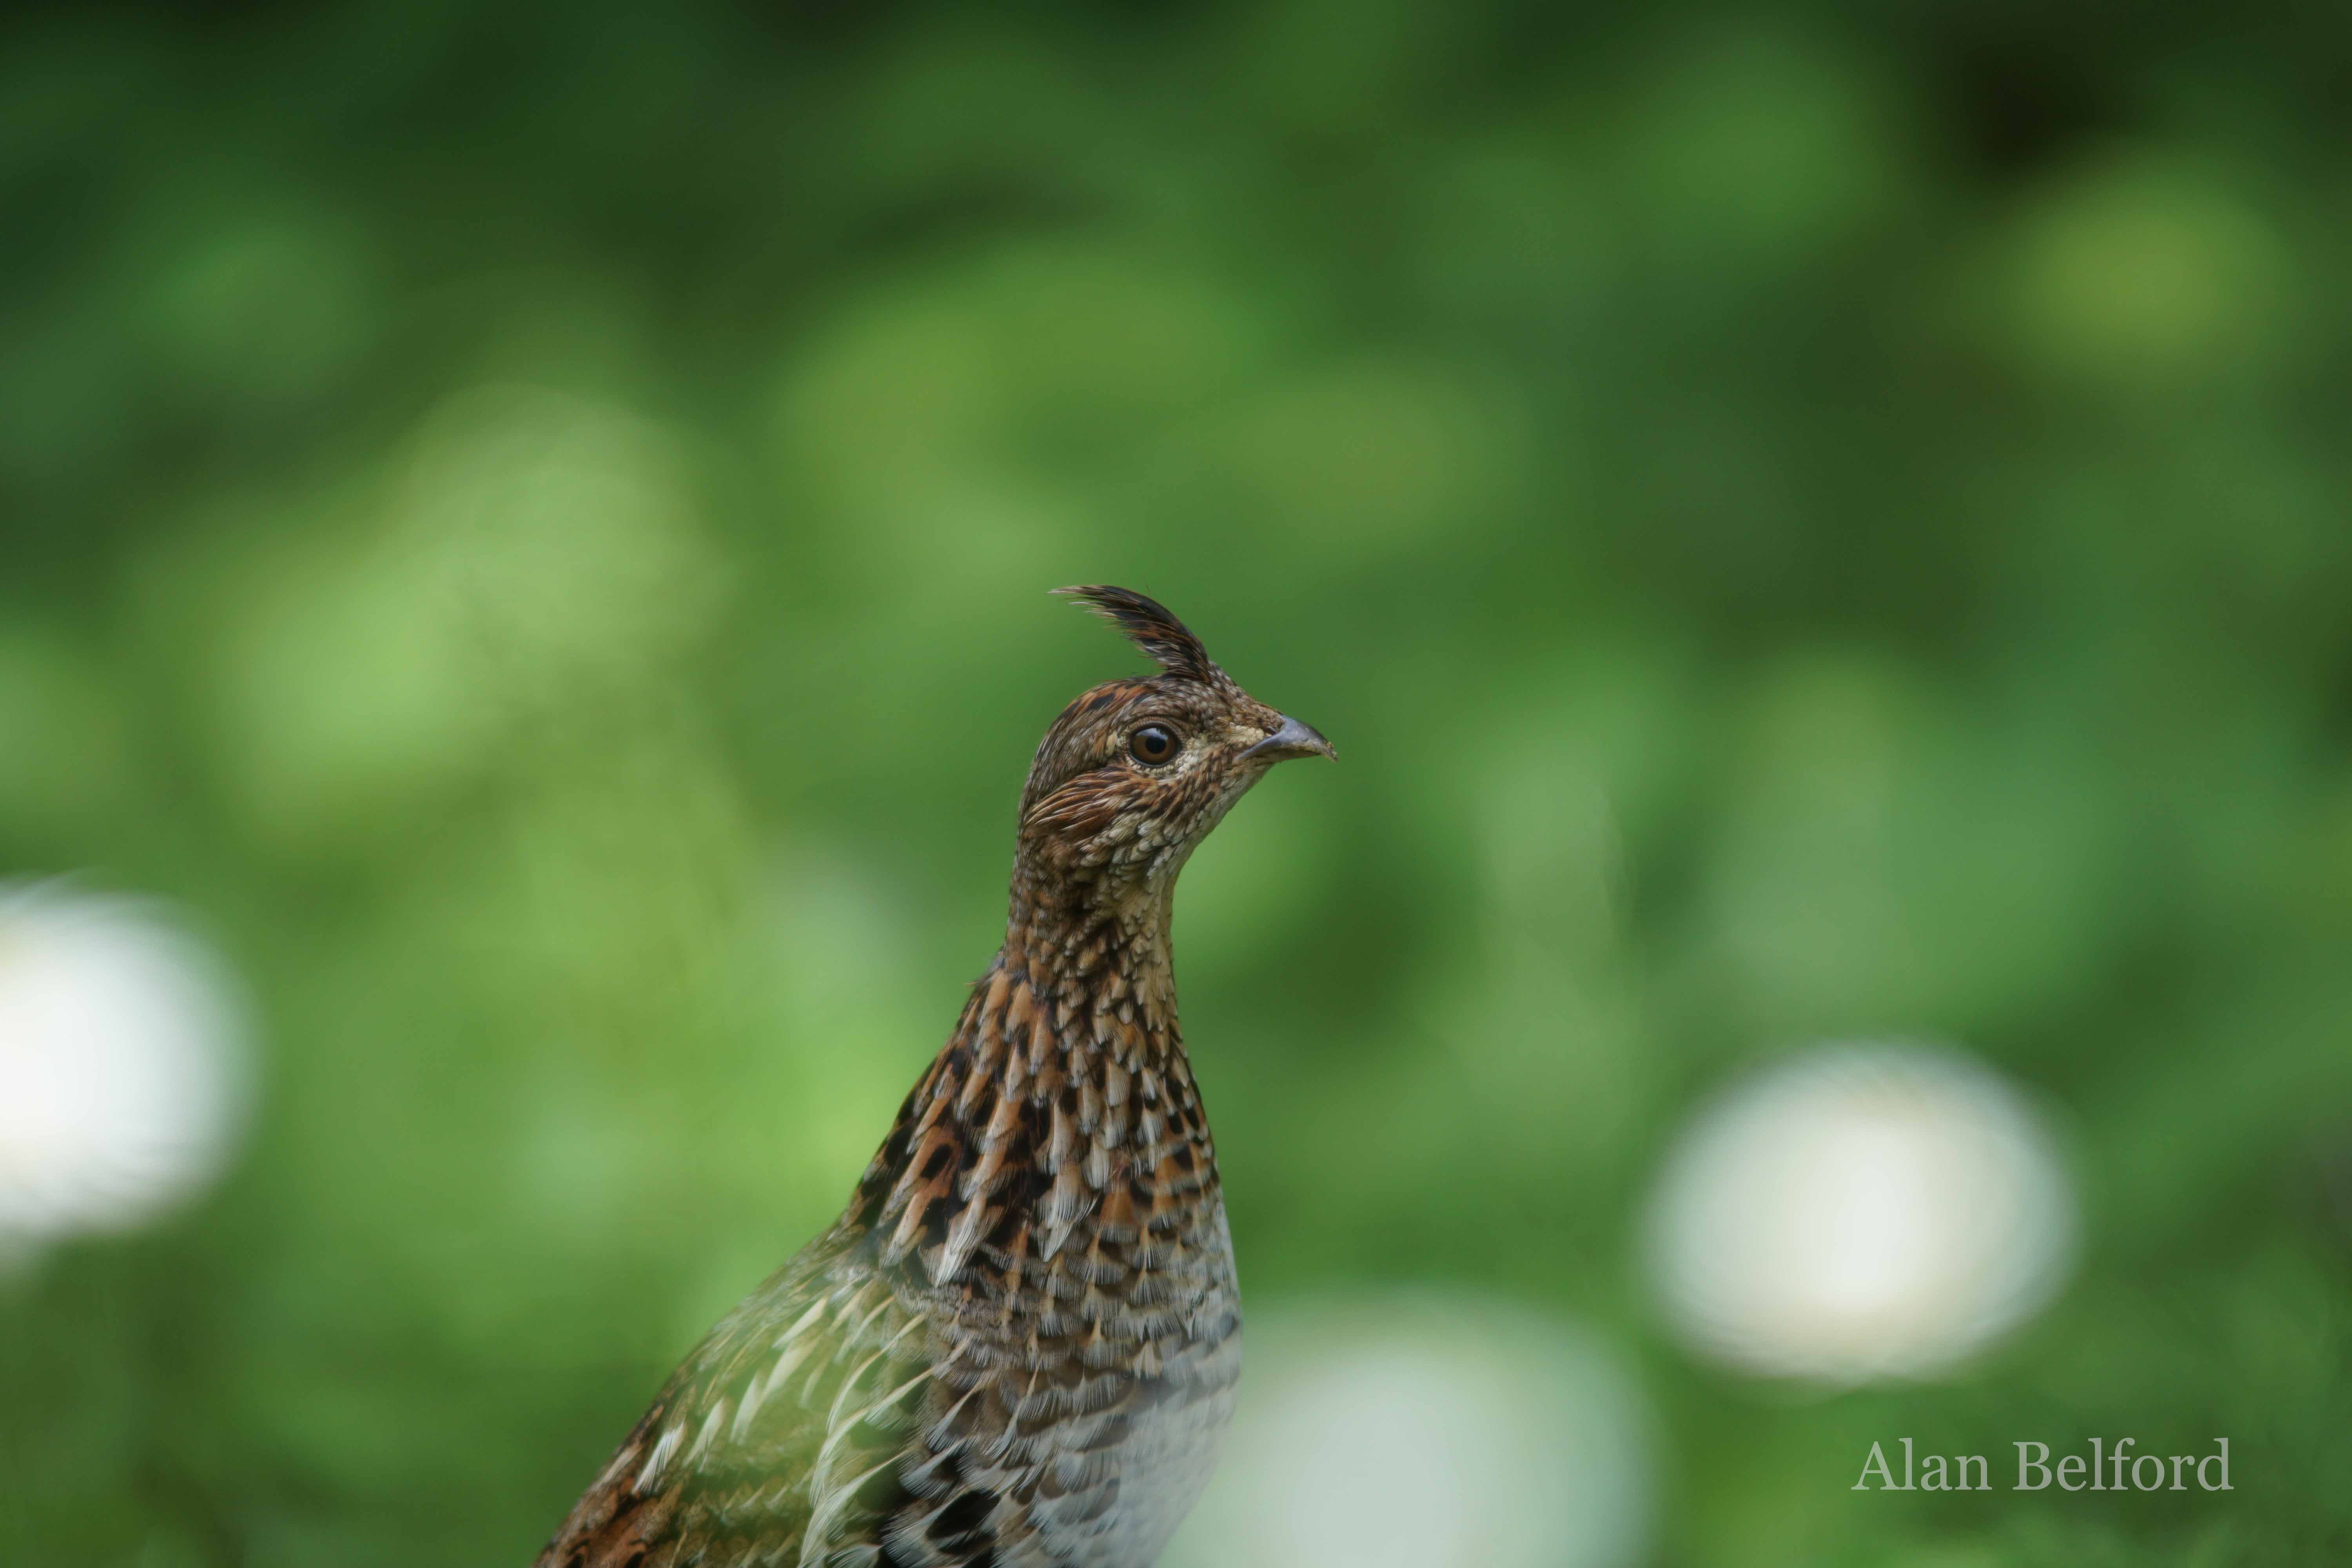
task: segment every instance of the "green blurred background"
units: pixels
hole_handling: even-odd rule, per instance
[[[0,55],[0,870],[167,894],[215,936],[258,999],[260,1110],[235,1171],[199,1207],[138,1238],[64,1246],[0,1282],[0,1561],[33,1566],[522,1563],[700,1328],[830,1216],[997,940],[1015,793],[1037,735],[1069,695],[1138,661],[1044,589],[1108,580],[1164,597],[1252,690],[1329,732],[1343,765],[1276,773],[1201,852],[1179,900],[1180,975],[1252,1301],[1447,1281],[1572,1317],[1632,1348],[1664,1433],[1658,1563],[2290,1563],[2352,1555],[2352,27],[2323,7],[1661,5],[1626,15],[1527,4],[646,6],[501,3],[15,10]],[[2081,1271],[2051,1311],[1962,1377],[1932,1385],[1793,1399],[1691,1363],[1663,1334],[1637,1269],[1638,1212],[1663,1149],[1696,1101],[1744,1067],[1826,1037],[1954,1038],[2062,1108],[2086,1215]],[[2133,1434],[2150,1451],[2235,1447],[2231,1494],[1858,1496],[1846,1489],[1873,1438],[1948,1452]]]

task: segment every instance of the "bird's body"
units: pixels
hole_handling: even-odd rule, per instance
[[[1240,1311],[1234,1260],[1210,1132],[1177,1025],[1169,940],[1170,897],[1185,857],[1274,760],[1330,752],[1319,735],[1242,694],[1164,608],[1118,589],[1078,589],[1162,663],[1161,677],[1097,687],[1066,709],[1041,746],[1024,794],[1006,939],[944,1047],[918,1082],[839,1220],[724,1320],[682,1365],[540,1558],[541,1568],[672,1568],[771,1564],[865,1568],[1148,1568],[1205,1482],[1240,1371]]]

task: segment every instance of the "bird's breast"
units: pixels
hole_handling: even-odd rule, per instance
[[[1011,1296],[969,1295],[951,1308],[945,1328],[940,1397],[964,1429],[948,1439],[962,1452],[967,1479],[999,1497],[1026,1499],[1018,1534],[1032,1531],[1053,1563],[1073,1568],[1149,1568],[1204,1486],[1231,1413],[1241,1366],[1240,1310],[1230,1235],[1221,1199],[1210,1193],[1189,1222],[1166,1233],[1109,1242],[1090,1220],[1081,1220],[1056,1258],[1019,1272],[1020,1286]]]

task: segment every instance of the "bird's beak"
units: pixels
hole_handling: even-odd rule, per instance
[[[1243,759],[1262,759],[1270,763],[1311,755],[1318,755],[1336,760],[1336,750],[1318,731],[1297,720],[1285,715],[1277,731],[1242,752]]]

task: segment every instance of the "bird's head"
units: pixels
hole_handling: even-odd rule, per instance
[[[1109,620],[1160,667],[1158,676],[1106,682],[1077,698],[1056,719],[1038,748],[1023,796],[1018,837],[1023,858],[1032,868],[1118,900],[1166,892],[1190,853],[1244,792],[1276,762],[1308,755],[1335,756],[1334,748],[1315,730],[1246,694],[1209,657],[1200,641],[1167,608],[1140,594],[1108,585],[1062,589]]]

